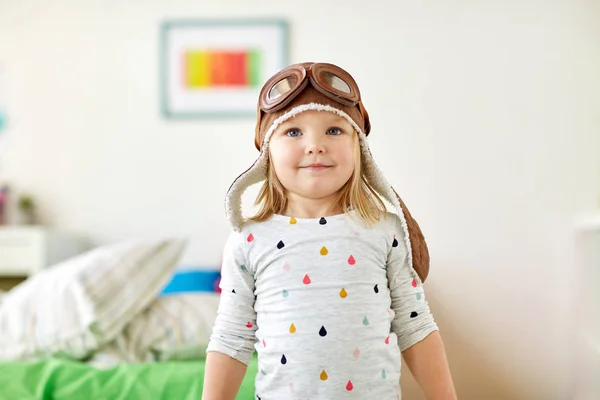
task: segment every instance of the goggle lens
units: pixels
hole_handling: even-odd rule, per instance
[[[332,73],[326,71],[321,74],[323,78],[327,84],[335,89],[340,91],[344,93],[351,94],[351,88],[343,79]]]
[[[268,100],[273,101],[284,95],[294,88],[297,83],[297,78],[293,75],[285,78],[276,83],[270,90],[268,94]]]

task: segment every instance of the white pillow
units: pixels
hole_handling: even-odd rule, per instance
[[[33,276],[3,296],[0,306],[0,360],[21,360],[46,356],[59,356],[81,359],[86,357],[98,348],[114,339],[129,322],[152,302],[169,279],[186,245],[186,241],[182,239],[164,239],[160,240],[134,240],[98,248],[74,258],[62,262]]]
[[[101,364],[106,355],[111,355],[112,359],[117,359],[121,362],[143,362],[197,359],[206,358],[206,350],[217,314],[220,295],[215,293],[186,293],[160,297],[151,303],[146,310],[136,316],[116,339],[102,350],[92,361]]]

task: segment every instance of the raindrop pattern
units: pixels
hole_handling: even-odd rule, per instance
[[[374,266],[375,254],[371,253],[375,243],[364,246],[359,242],[373,239],[371,232],[348,225],[347,232],[337,231],[338,219],[326,217],[315,219],[289,217],[285,219],[275,219],[280,225],[270,232],[256,226],[242,237],[246,251],[264,252],[265,257],[273,254],[273,267],[267,275],[253,259],[236,258],[236,279],[228,278],[228,291],[235,295],[231,301],[255,298],[259,318],[238,322],[246,332],[268,333],[268,341],[264,338],[258,339],[257,350],[265,354],[257,376],[272,379],[276,371],[289,371],[284,375],[277,375],[278,384],[294,393],[294,386],[299,384],[294,374],[310,372],[310,379],[330,393],[360,396],[368,390],[365,382],[389,386],[396,379],[395,366],[385,362],[372,364],[372,355],[391,350],[403,340],[388,330],[390,321],[417,325],[426,313],[421,281],[413,275],[406,274],[395,288],[401,288],[404,302],[402,311],[390,309],[389,296],[393,289],[385,278],[404,266],[389,264],[391,259],[405,259],[405,257],[393,257],[393,252],[405,252],[406,248],[392,232],[381,241],[380,247],[386,249],[387,264]],[[305,365],[311,355],[302,354],[303,343],[322,343],[309,351],[326,353],[348,330],[359,330],[358,339],[338,356],[353,367],[346,367],[336,363],[336,358],[320,358],[317,365],[297,371],[298,365]],[[308,299],[315,308],[310,314],[298,313],[306,308],[300,303]],[[357,242],[356,246],[340,245],[336,240],[338,236]],[[253,293],[248,291],[247,280],[254,277],[256,286]],[[278,287],[258,286],[259,279],[270,279],[269,284]],[[365,303],[363,314],[348,314],[349,308],[361,309]],[[342,317],[352,315],[349,321],[338,320]],[[268,321],[266,329],[262,327],[263,320]],[[382,324],[388,325],[386,331],[382,332]],[[363,378],[358,375],[360,371],[367,373]],[[371,308],[383,304],[380,310]],[[261,396],[269,396],[264,390]],[[288,233],[280,235],[286,228]]]

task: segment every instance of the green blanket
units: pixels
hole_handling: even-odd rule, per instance
[[[0,400],[156,400],[201,400],[205,360],[140,364],[122,364],[109,369],[98,369],[87,364],[57,359],[44,360],[46,361],[28,362],[0,363]],[[256,358],[248,368],[237,399],[242,400],[254,400],[254,378],[257,371]]]

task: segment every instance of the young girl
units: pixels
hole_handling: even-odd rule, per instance
[[[401,355],[429,399],[455,399],[455,394],[441,338],[424,296],[422,283],[428,275],[429,262],[428,250],[418,225],[372,159],[366,138],[370,131],[370,122],[355,81],[346,71],[334,65],[321,63],[303,63],[289,66],[267,81],[260,94],[255,144],[261,153],[254,165],[235,180],[227,195],[227,216],[233,227],[224,251],[219,312],[208,349],[203,400],[234,400],[255,349],[258,355],[259,372],[256,377],[256,399],[269,400],[308,399],[400,399]],[[241,197],[246,187],[265,180],[257,200],[260,207],[258,214],[246,221],[241,215]],[[387,212],[382,197],[395,206],[397,214]]]

